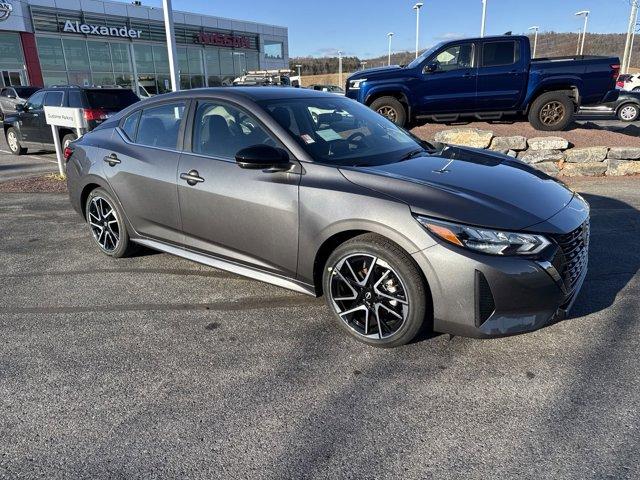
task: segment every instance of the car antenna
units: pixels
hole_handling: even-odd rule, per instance
[[[446,169],[452,164],[455,159],[455,151],[454,151],[452,156],[449,160],[443,167],[439,169],[433,170],[433,173],[444,174],[444,173],[448,173],[451,171]],[[443,149],[443,153],[450,149],[450,148],[451,147],[447,146]]]

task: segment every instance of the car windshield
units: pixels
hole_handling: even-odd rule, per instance
[[[41,88],[33,87],[13,87],[20,98],[28,98],[40,89]]]
[[[425,51],[419,56],[407,65],[407,68],[413,68],[417,67],[428,57],[432,55],[435,51],[439,49],[442,44],[438,44]]]
[[[102,89],[90,90],[86,90],[86,95],[90,108],[97,108],[112,111],[119,111],[140,100],[139,99],[132,90],[124,88],[122,89],[106,90]]]
[[[406,158],[410,153],[422,151],[423,147],[415,138],[372,110],[352,100],[335,96],[335,99],[326,97],[267,100],[258,102],[281,126],[289,132],[306,152],[317,162],[340,166],[366,166],[393,163]]]

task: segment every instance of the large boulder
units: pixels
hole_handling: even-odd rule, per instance
[[[549,175],[554,176],[558,175],[560,170],[557,163],[553,162],[544,162],[542,163],[538,163],[533,166],[534,168],[543,172]]]
[[[503,151],[507,151],[512,150],[516,151],[527,150],[527,141],[526,137],[522,136],[499,136],[493,138],[490,146],[491,150]]]
[[[434,138],[437,142],[483,149],[488,148],[494,135],[492,131],[470,128],[455,128],[437,132]]]
[[[574,148],[570,149],[565,152],[566,157],[565,161],[571,163],[576,163],[599,162],[603,161],[606,159],[608,151],[608,147],[586,147],[584,148]]]
[[[524,152],[519,152],[518,157],[520,159],[526,163],[532,164],[536,164],[546,162],[559,162],[564,160],[564,153],[558,150],[528,150]]]
[[[570,177],[579,176],[599,176],[604,175],[608,168],[607,162],[586,162],[582,163],[565,163],[561,171],[561,175]]]
[[[528,145],[530,149],[535,150],[566,150],[569,146],[569,142],[565,139],[561,137],[547,136],[549,137],[536,137],[528,139]]]
[[[614,160],[608,160],[608,168],[606,171],[606,175],[611,176],[636,175],[640,175],[640,161],[626,160]]]
[[[609,159],[628,160],[640,160],[640,147],[613,147],[609,149],[608,156]]]

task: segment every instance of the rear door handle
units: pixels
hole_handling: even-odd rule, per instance
[[[103,158],[104,162],[108,163],[111,167],[113,167],[117,164],[121,164],[121,161],[114,152],[109,155]]]
[[[201,183],[204,182],[204,178],[200,177],[198,171],[193,169],[186,173],[181,173],[180,176],[181,179],[186,181],[189,185],[193,186],[197,184],[197,183]]]

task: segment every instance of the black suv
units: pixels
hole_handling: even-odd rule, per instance
[[[71,86],[52,86],[38,91],[29,97],[26,103],[16,105],[16,113],[6,116],[3,123],[4,131],[8,146],[13,154],[18,155],[26,153],[27,147],[38,148],[47,148],[54,144],[52,130],[46,123],[44,113],[44,106],[54,106],[82,108],[88,125],[88,129],[91,130],[115,113],[140,100],[131,89],[121,88],[102,88]],[[60,128],[60,138],[63,148],[78,137],[74,130]]]

